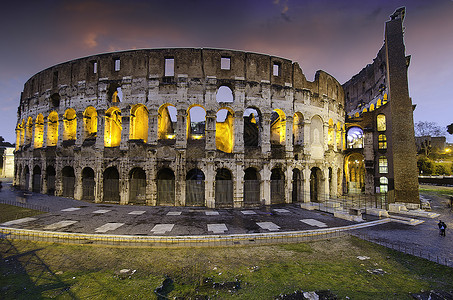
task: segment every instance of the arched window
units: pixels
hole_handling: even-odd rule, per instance
[[[32,117],[29,117],[27,120],[25,132],[25,144],[27,144],[27,145],[31,143],[32,139],[33,125],[33,121]]]
[[[206,113],[205,109],[203,107],[196,105],[193,106],[188,109],[187,130],[187,139],[199,140],[205,138]]]
[[[375,107],[373,103],[372,105],[371,103],[369,111],[372,112],[370,111],[374,111]]]
[[[105,122],[104,145],[106,147],[115,147],[120,145],[121,137],[122,125],[122,121],[121,112],[119,108],[115,107],[112,107],[107,110],[105,117]]]
[[[84,132],[84,139],[87,139],[96,137],[97,133],[97,112],[95,108],[91,106],[89,106],[89,107],[85,109],[83,116]]]
[[[387,145],[386,136],[385,134],[380,134],[378,137],[378,148],[383,150],[386,149],[387,149]]]
[[[89,167],[85,167],[82,171],[82,196],[84,201],[94,201],[95,199],[95,193],[94,195],[95,187],[95,174],[93,169]]]
[[[384,114],[380,114],[376,116],[377,126],[377,131],[385,131],[386,129],[386,118]]]
[[[232,90],[227,86],[220,86],[217,92],[216,97],[216,101],[219,103],[232,103],[234,100]]]
[[[250,167],[245,170],[244,173],[243,197],[244,205],[247,206],[257,206],[261,204],[260,191],[260,185],[259,174],[255,168]]]
[[[77,124],[77,120],[76,113],[74,109],[70,108],[65,111],[64,117],[63,122],[64,120],[64,127],[63,140],[75,140],[76,138]]]
[[[49,115],[48,117],[47,128],[47,146],[55,146],[57,145],[58,137],[58,128],[59,124],[58,115],[56,111],[52,111]]]
[[[347,134],[348,149],[361,148],[363,148],[363,130],[359,127],[350,127]]]
[[[234,119],[233,112],[228,109],[224,108],[218,111],[216,115],[216,133],[215,137],[216,143],[216,147],[217,149],[226,153],[233,153],[234,137],[234,131],[233,127]]]
[[[388,173],[388,162],[386,157],[385,156],[381,156],[380,158],[379,156],[379,173],[384,174]]]
[[[256,147],[259,145],[260,131],[260,125],[261,121],[260,114],[258,110],[254,108],[247,108],[244,112],[243,116],[243,120],[244,128],[243,133],[244,147]]]
[[[148,134],[148,125],[149,113],[147,108],[142,104],[136,104],[131,110],[131,114],[130,121],[131,119],[130,132],[129,139],[134,140],[141,140],[145,143],[147,142]]]
[[[43,145],[44,125],[44,118],[42,114],[38,114],[35,124],[34,143],[34,148],[41,148]]]
[[[380,177],[380,193],[387,193],[388,191],[388,178],[386,177]]]
[[[164,104],[159,108],[158,113],[158,139],[162,140],[175,139],[176,136],[175,133],[177,118],[177,112],[176,107],[170,104]]]
[[[271,144],[278,145],[283,145],[285,144],[286,132],[286,117],[285,113],[281,110],[280,109],[276,109],[272,112],[271,117],[271,127],[270,131],[271,135],[270,140],[271,138]]]

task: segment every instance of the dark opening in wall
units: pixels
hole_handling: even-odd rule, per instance
[[[57,93],[53,94],[52,94],[50,98],[50,103],[52,107],[59,107],[60,101],[60,95]]]

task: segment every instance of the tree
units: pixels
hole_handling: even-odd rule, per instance
[[[415,136],[419,137],[422,136],[428,136],[435,137],[444,136],[445,134],[445,129],[440,126],[438,126],[436,122],[418,121],[420,122],[416,122],[414,128],[415,132]]]
[[[447,131],[449,134],[453,134],[453,123],[451,123],[451,124],[447,126]]]

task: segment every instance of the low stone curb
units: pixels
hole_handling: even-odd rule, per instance
[[[266,244],[300,242],[337,237],[344,235],[345,231],[383,224],[392,221],[387,218],[380,220],[340,227],[336,227],[325,229],[309,230],[286,232],[278,232],[243,234],[219,235],[172,236],[151,236],[129,235],[118,235],[96,234],[46,231],[13,228],[9,227],[0,227],[0,233],[8,236],[13,239],[76,244],[99,244],[125,246],[162,247],[182,247],[205,246],[225,246],[255,244]]]

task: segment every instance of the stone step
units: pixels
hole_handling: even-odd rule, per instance
[[[418,225],[424,222],[423,220],[420,220],[406,217],[394,215],[391,215],[390,218],[393,222],[396,222],[413,226]]]

